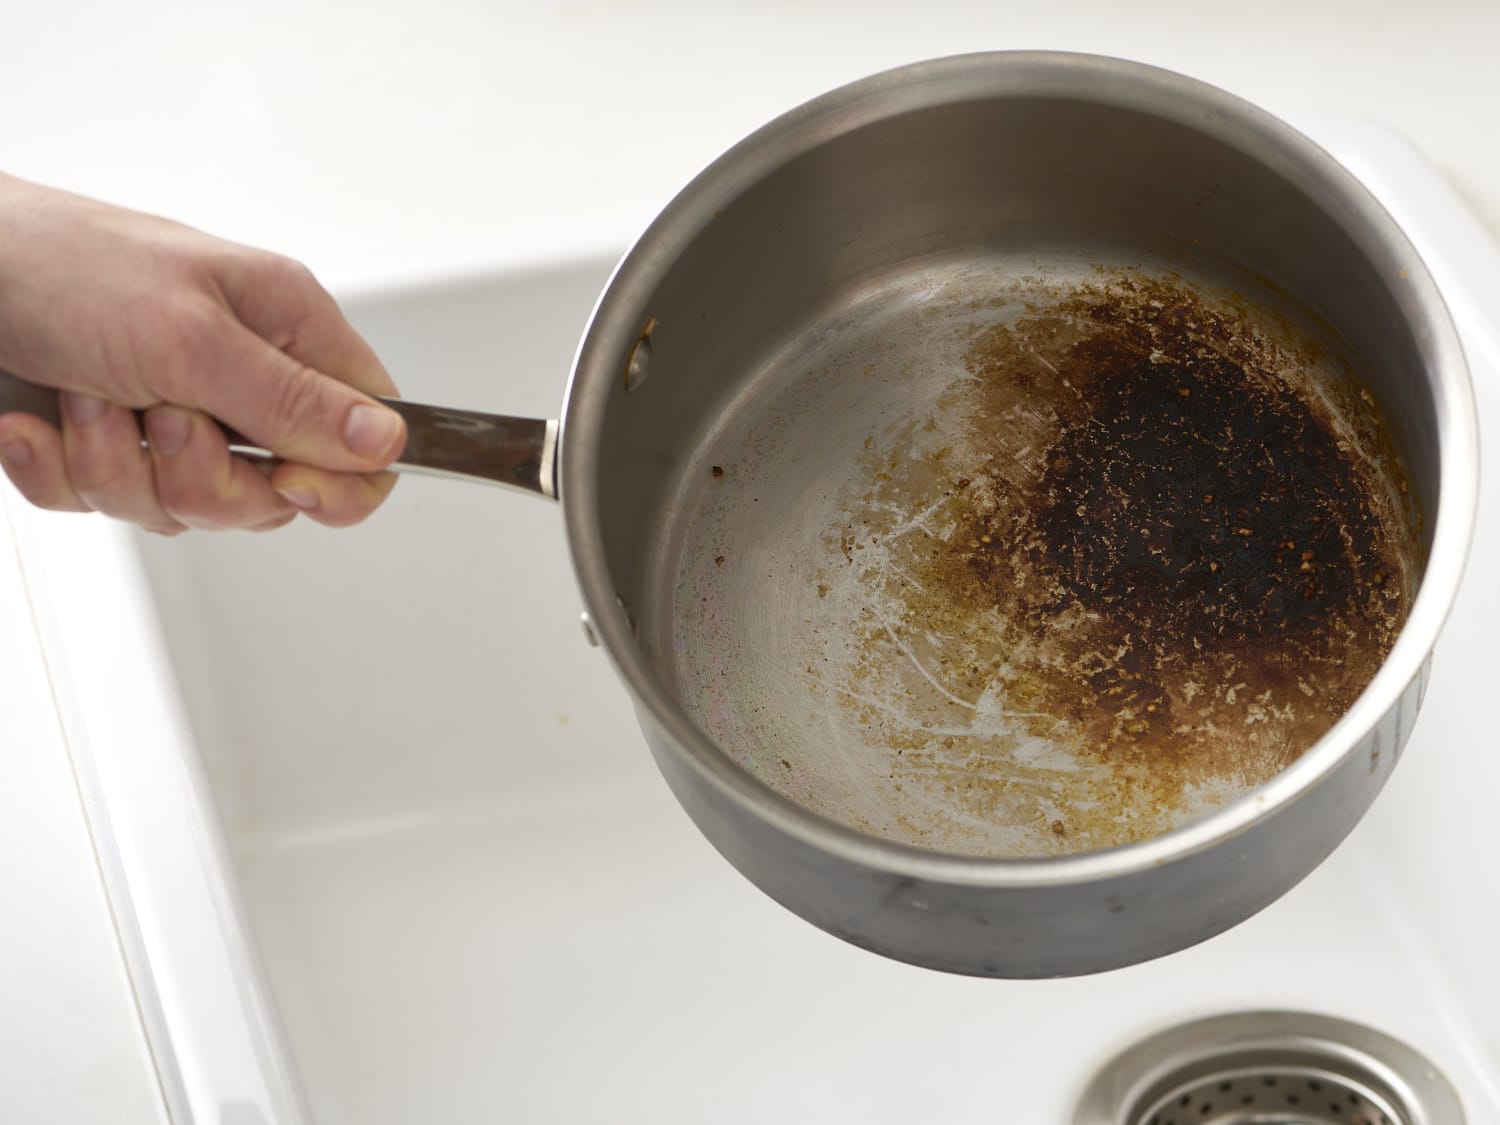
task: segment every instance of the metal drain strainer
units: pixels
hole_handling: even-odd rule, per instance
[[[1365,1026],[1323,1016],[1291,1012],[1247,1012],[1214,1017],[1168,1029],[1123,1052],[1095,1076],[1080,1101],[1074,1125],[1462,1125],[1465,1118],[1456,1092],[1431,1062],[1405,1044]]]
[[[1171,1089],[1133,1119],[1141,1125],[1188,1125],[1274,1122],[1289,1125],[1407,1125],[1407,1118],[1365,1084],[1322,1069],[1268,1061],[1260,1065],[1218,1071]]]

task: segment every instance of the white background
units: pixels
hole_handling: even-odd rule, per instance
[[[1493,0],[1265,0],[1207,3],[1197,0],[1067,0],[973,3],[933,0],[732,4],[638,0],[519,3],[502,0],[132,0],[8,0],[0,9],[0,169],[151,210],[304,258],[332,281],[432,249],[530,255],[553,244],[623,243],[690,176],[741,135],[802,100],[866,73],[924,57],[986,49],[1063,48],[1128,56],[1202,77],[1280,113],[1336,109],[1371,116],[1399,128],[1456,181],[1492,227],[1500,227],[1500,6]]]

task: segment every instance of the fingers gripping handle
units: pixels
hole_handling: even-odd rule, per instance
[[[34,415],[60,428],[60,405],[58,393],[55,389],[30,383],[0,368],[0,413],[20,412]]]
[[[407,443],[391,470],[464,478],[511,487],[556,498],[556,456],[558,424],[555,420],[526,419],[425,405],[379,396],[376,400],[400,413],[407,424]],[[36,385],[0,369],[0,413],[19,411],[35,415],[55,425],[61,424],[58,394],[55,389]],[[269,460],[275,456],[227,427],[222,427],[233,451],[245,456]]]

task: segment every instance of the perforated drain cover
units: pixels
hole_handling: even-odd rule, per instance
[[[1223,1070],[1173,1088],[1133,1118],[1142,1125],[1228,1125],[1241,1122],[1274,1123],[1289,1125],[1406,1125],[1406,1118],[1365,1085],[1321,1069],[1266,1064],[1259,1067]]]
[[[1079,1104],[1074,1125],[1462,1125],[1465,1118],[1456,1092],[1431,1062],[1407,1045],[1365,1026],[1317,1015],[1289,1012],[1254,1012],[1225,1015],[1171,1028],[1123,1052],[1094,1077]]]

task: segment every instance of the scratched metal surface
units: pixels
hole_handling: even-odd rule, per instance
[[[950,852],[1021,856],[1091,850],[1155,836],[1243,795],[1293,761],[1347,709],[1387,653],[1409,603],[1413,538],[1373,401],[1361,396],[1313,325],[1204,280],[1202,300],[1180,271],[1153,275],[1058,256],[937,266],[888,280],[809,332],[799,351],[777,355],[775,406],[733,418],[704,444],[683,529],[672,648],[679,691],[704,728],[747,769],[792,800],[862,831]],[[1335,496],[1323,483],[1343,475],[1346,491]]]

